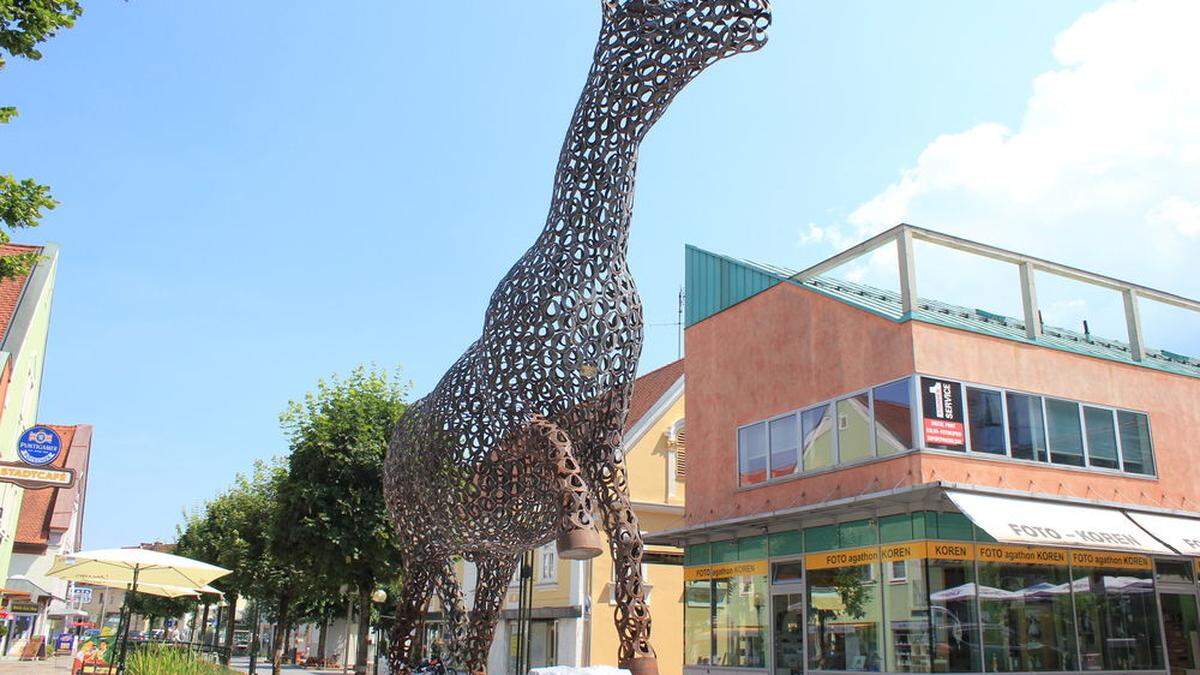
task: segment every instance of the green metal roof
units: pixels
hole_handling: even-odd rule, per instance
[[[1026,338],[1024,321],[981,310],[920,298],[912,316],[904,316],[898,292],[822,276],[799,282],[794,280],[797,270],[723,256],[688,245],[685,250],[686,305],[685,323],[689,327],[779,283],[795,284],[898,323],[912,319],[962,330],[1183,375],[1200,378],[1200,360],[1166,351],[1146,350],[1146,358],[1140,362],[1133,359],[1128,344],[1051,326],[1043,326],[1043,336],[1036,341]]]

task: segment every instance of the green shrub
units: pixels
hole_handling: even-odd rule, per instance
[[[145,645],[132,652],[127,659],[127,674],[132,675],[219,675],[231,672],[214,663],[209,662],[201,655],[183,648],[160,645]]]

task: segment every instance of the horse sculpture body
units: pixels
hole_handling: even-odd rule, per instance
[[[621,640],[619,662],[639,675],[657,673],[641,570],[642,540],[627,492],[621,437],[643,339],[642,305],[625,259],[639,144],[680,90],[712,63],[765,45],[770,16],[768,0],[602,0],[603,21],[592,67],[560,155],[549,216],[542,234],[506,275],[492,295],[482,333],[429,394],[406,410],[392,437],[385,466],[385,498],[401,538],[407,571],[389,658],[394,672],[405,672],[411,662],[414,634],[431,594],[437,592],[452,633],[451,656],[473,672],[482,672],[507,588],[522,552],[555,540],[561,557],[580,559],[598,556],[604,548],[593,517],[599,512],[616,570],[616,622]],[[477,571],[474,605],[468,618],[450,560],[458,555],[474,563]]]

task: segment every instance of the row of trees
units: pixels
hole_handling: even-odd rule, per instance
[[[355,673],[366,673],[373,591],[394,587],[402,573],[393,529],[388,520],[382,494],[382,467],[390,434],[404,409],[407,387],[396,374],[372,367],[358,367],[347,376],[323,380],[303,400],[290,402],[280,420],[289,443],[289,455],[272,462],[258,462],[250,474],[237,476],[233,484],[188,517],[180,529],[177,544],[179,554],[225,567],[233,572],[213,584],[223,591],[231,608],[244,597],[266,612],[266,619],[274,624],[272,672],[279,673],[289,630],[304,622],[321,625],[316,657],[325,658],[327,625],[351,601],[359,611]],[[234,620],[225,621],[226,645],[233,644]]]

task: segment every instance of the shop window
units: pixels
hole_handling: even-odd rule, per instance
[[[976,587],[974,561],[970,560],[931,559],[927,563],[931,643],[930,670],[937,673],[976,672],[980,670],[981,658],[976,607]],[[951,559],[962,545],[944,544],[943,555]],[[964,557],[966,549],[962,549]]]
[[[1074,402],[1057,399],[1047,398],[1045,403],[1049,445],[1051,462],[1073,466],[1085,466],[1083,440],[1083,436],[1080,424],[1080,405]]]
[[[739,481],[741,485],[749,485],[765,481],[767,477],[768,445],[767,432],[767,425],[764,421],[744,427],[738,430]]]
[[[712,563],[738,562],[739,558],[739,546],[737,540],[726,540],[712,543]]]
[[[553,620],[532,620],[529,624],[528,643],[529,661],[531,668],[540,668],[553,666],[557,664],[557,622]],[[508,631],[509,638],[510,672],[516,672],[516,664],[515,657],[517,653],[516,643],[517,629],[517,622],[510,620]]]
[[[809,670],[866,671],[882,671],[883,667],[880,626],[882,615],[878,578],[878,562],[865,565],[824,569],[809,569],[806,581],[807,605],[808,655]]]
[[[1161,635],[1156,597],[1149,563],[1143,569],[1123,568],[1115,569],[1077,567],[1073,569],[1075,598],[1083,670],[1145,670],[1162,668]]]
[[[1113,410],[1084,406],[1084,418],[1086,430],[1089,465],[1095,467],[1113,469],[1119,469],[1116,430]]]
[[[1001,391],[967,387],[966,392],[971,450],[975,452],[1003,455],[1007,454],[1005,435],[1005,423]]]
[[[983,631],[983,651],[984,669],[988,672],[1029,672],[1075,670],[1076,655],[1074,618],[1069,581],[1070,577],[1067,566],[1018,564],[980,561],[978,565],[979,582],[977,586]]]
[[[913,517],[910,513],[880,517],[879,522],[880,538],[883,543],[892,543],[913,540]]]
[[[684,665],[708,665],[712,663],[713,644],[712,603],[713,597],[711,580],[686,581],[684,589]]]
[[[757,575],[742,575],[714,581],[714,634],[715,640],[714,665],[742,668],[763,668],[767,665],[765,652],[768,628],[768,607],[767,578],[765,574]]]
[[[805,623],[803,610],[804,598],[803,593],[772,594],[774,621],[773,635],[775,648],[774,672],[778,675],[802,675],[804,671],[804,653],[803,646]]]
[[[888,584],[883,587],[884,601],[884,630],[886,669],[891,672],[928,673],[931,663],[929,618],[924,563],[921,559],[893,560],[886,562]]]
[[[1043,462],[1047,460],[1047,443],[1042,401],[1041,397],[1023,394],[1008,392],[1006,397],[1011,448],[1011,456],[1018,459],[1034,460]]]
[[[803,581],[803,565],[799,562],[791,563],[777,563],[772,565],[772,583],[778,585],[782,585],[799,583]]]
[[[1124,471],[1132,473],[1151,475],[1155,474],[1155,464],[1152,450],[1148,417],[1144,414],[1122,411],[1117,412]]]
[[[1189,584],[1194,583],[1193,572],[1193,562],[1190,560],[1160,560],[1155,562],[1156,576],[1156,580],[1161,583],[1182,583]]]
[[[689,545],[685,550],[685,560],[684,564],[689,566],[696,565],[707,564],[711,562],[711,547],[708,543]]]
[[[766,559],[768,557],[767,538],[764,534],[759,536],[747,537],[738,540],[738,559],[741,561],[754,561]]]
[[[769,551],[771,556],[775,557],[793,555],[799,554],[803,552],[803,539],[801,531],[792,531],[775,533],[769,534]]]
[[[912,408],[910,394],[910,381],[905,379],[877,387],[873,391],[873,409],[877,452],[877,456],[885,456],[902,452],[912,448]]]
[[[869,458],[873,455],[870,419],[870,398],[867,392],[837,401],[838,429],[838,463],[847,464]]]
[[[769,421],[770,463],[770,477],[775,478],[791,475],[799,471],[797,416],[793,414]]]
[[[812,552],[836,549],[839,547],[838,538],[838,525],[826,525],[804,529],[804,546],[806,552]]]
[[[874,522],[870,520],[859,520],[842,523],[838,526],[839,536],[838,548],[846,548],[872,546],[878,544],[878,533]]]
[[[801,413],[801,445],[804,471],[810,471],[830,467],[835,464],[835,455],[832,404],[823,404]]]

